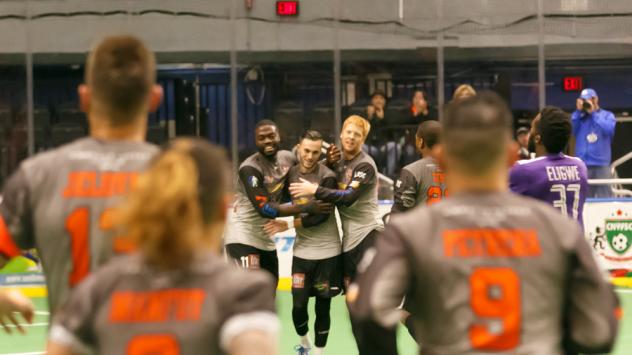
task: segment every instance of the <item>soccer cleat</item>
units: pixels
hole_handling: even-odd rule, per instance
[[[294,349],[297,353],[297,355],[309,355],[309,353],[311,349],[310,347],[305,347],[301,345],[296,345],[294,348]]]

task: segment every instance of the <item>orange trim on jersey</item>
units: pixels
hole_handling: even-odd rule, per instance
[[[541,255],[541,250],[539,241],[536,230],[506,229],[464,229],[462,230],[448,230],[443,232],[444,251],[444,255],[448,257],[461,257],[465,258],[472,257],[533,257]]]
[[[166,289],[168,290],[137,292],[129,291],[117,291],[113,293],[109,320],[113,323],[159,323],[171,321],[196,321],[200,319],[201,315],[202,306],[206,297],[205,291],[201,289]]]
[[[435,183],[444,183],[445,181],[445,174],[442,172],[433,172],[432,175],[434,184]]]
[[[14,241],[8,228],[5,223],[4,219],[0,214],[0,254],[4,255],[7,258],[11,258],[16,257],[21,255],[21,251]]]
[[[101,198],[124,195],[133,185],[137,178],[138,172],[105,172],[83,171],[77,172],[70,172],[68,176],[68,182],[66,187],[63,192],[63,198]]]

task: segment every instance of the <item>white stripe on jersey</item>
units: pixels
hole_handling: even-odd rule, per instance
[[[255,330],[264,332],[276,339],[279,332],[280,324],[277,316],[275,313],[267,311],[258,311],[242,314],[238,314],[228,319],[224,324],[220,330],[220,346],[224,351],[228,351],[228,348],[232,340],[237,336],[247,331]]]
[[[527,159],[519,160],[515,163],[518,165],[524,165],[538,161],[546,158],[546,156],[542,156],[532,159]]]

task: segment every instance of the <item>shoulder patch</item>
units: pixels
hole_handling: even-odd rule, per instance
[[[253,188],[257,188],[259,185],[259,179],[255,176],[251,176],[248,178],[249,182],[248,180],[249,185]]]

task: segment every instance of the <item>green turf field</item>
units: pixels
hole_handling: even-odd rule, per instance
[[[43,354],[45,339],[45,333],[48,319],[45,300],[40,298],[34,300],[38,310],[33,326],[28,328],[28,336],[19,335],[8,336],[0,333],[0,355],[28,355]],[[357,354],[350,327],[346,308],[342,297],[337,297],[332,304],[332,326],[326,353],[333,355],[350,355]],[[292,350],[297,341],[291,319],[291,294],[287,292],[278,292],[278,308],[282,323],[280,350],[281,355],[291,355],[295,354]],[[619,292],[625,310],[626,310],[614,355],[627,355],[632,353],[632,290],[627,289]],[[399,347],[401,355],[411,355],[416,354],[416,346],[405,330],[400,328],[399,339]],[[313,312],[310,312],[310,323],[313,323]]]

